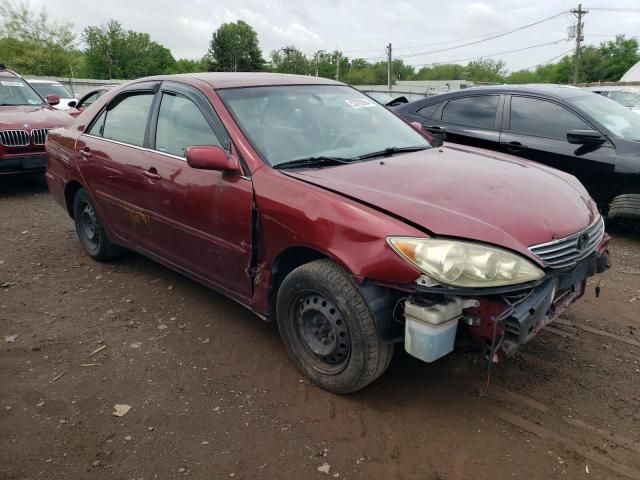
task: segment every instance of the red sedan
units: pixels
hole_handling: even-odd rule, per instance
[[[276,320],[286,348],[299,369],[322,388],[341,393],[359,390],[380,376],[389,365],[395,344],[401,342],[409,353],[429,363],[449,353],[461,342],[473,344],[493,358],[512,353],[584,293],[587,277],[608,268],[607,235],[595,204],[574,176],[505,155],[452,144],[433,149],[423,135],[382,106],[347,85],[319,78],[257,73],[204,73],[146,78],[132,81],[103,95],[66,128],[51,131],[46,142],[49,154],[47,178],[51,193],[75,221],[78,237],[88,255],[101,262],[114,258],[124,247],[141,253],[234,298],[265,319]]]

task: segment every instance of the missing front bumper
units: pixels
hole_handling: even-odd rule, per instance
[[[534,288],[522,299],[509,308],[509,312],[504,319],[504,332],[502,344],[502,349],[508,357],[514,354],[519,346],[525,344],[547,325],[564,312],[564,310],[584,294],[587,278],[598,273],[602,273],[610,267],[608,255],[604,254],[595,254],[584,260],[568,271],[551,275],[542,283]]]
[[[567,307],[584,294],[587,278],[608,269],[610,265],[607,251],[592,255],[570,269],[551,272],[537,285],[516,291],[479,295],[478,292],[457,290],[453,295],[435,294],[436,289],[420,288],[405,301],[404,318],[405,330],[404,334],[405,348],[408,353],[430,363],[453,350],[454,344],[459,342],[466,332],[474,339],[496,351],[499,347],[508,356],[513,355],[519,346],[526,343],[548,324],[560,315]],[[428,318],[427,310],[433,310],[436,304],[442,310],[438,322]],[[424,310],[424,315],[419,315],[417,308]],[[448,306],[459,306],[455,309],[441,307]],[[474,307],[469,301],[475,301]]]

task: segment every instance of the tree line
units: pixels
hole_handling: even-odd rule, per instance
[[[25,75],[32,75],[106,79],[131,79],[149,75],[183,73],[202,71],[266,71],[336,78],[351,84],[387,84],[387,61],[371,62],[362,58],[350,58],[339,51],[320,50],[308,56],[292,44],[272,51],[266,60],[263,56],[256,31],[243,20],[223,24],[213,33],[207,52],[199,59],[176,59],[168,48],[151,39],[150,34],[126,29],[119,21],[112,19],[101,25],[85,27],[80,36],[74,33],[72,24],[54,22],[49,18],[45,9],[35,12],[27,2],[17,3],[10,0],[4,0],[0,5],[0,62]],[[393,80],[461,80],[497,83],[570,83],[574,61],[573,55],[566,55],[557,62],[539,65],[530,69],[508,72],[504,61],[489,59],[474,60],[465,65],[453,64],[430,65],[419,68],[406,64],[402,59],[393,59],[391,68]],[[612,41],[603,42],[599,45],[582,47],[579,82],[616,81],[640,59],[638,39],[619,35]]]

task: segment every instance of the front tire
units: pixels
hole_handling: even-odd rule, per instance
[[[364,299],[347,272],[330,260],[322,259],[303,265],[292,271],[284,280],[278,292],[276,309],[279,331],[288,352],[299,370],[320,387],[335,393],[349,393],[362,389],[380,376],[389,365],[393,352],[393,345],[380,342],[373,317]]]
[[[626,193],[628,194],[621,194],[614,198],[610,205],[608,213],[608,219],[614,226],[621,227],[624,229],[640,228],[640,194]]]
[[[79,189],[74,198],[73,208],[76,231],[81,244],[88,255],[93,259],[99,261],[108,261],[113,259],[120,255],[122,251],[121,247],[114,244],[108,239],[101,220],[87,192],[83,189]]]

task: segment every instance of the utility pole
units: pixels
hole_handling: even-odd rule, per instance
[[[572,9],[571,13],[575,15],[577,19],[576,32],[576,45],[574,57],[574,62],[573,83],[576,84],[578,83],[579,68],[580,60],[580,53],[581,43],[584,39],[583,32],[583,26],[582,17],[588,13],[588,10],[583,10],[580,3],[577,9]]]
[[[336,56],[336,81],[339,81],[340,77],[340,61],[341,57],[340,53],[337,53]]]
[[[391,77],[392,65],[392,45],[390,42],[387,46],[387,62],[388,86],[389,91],[391,91],[392,83]]]

